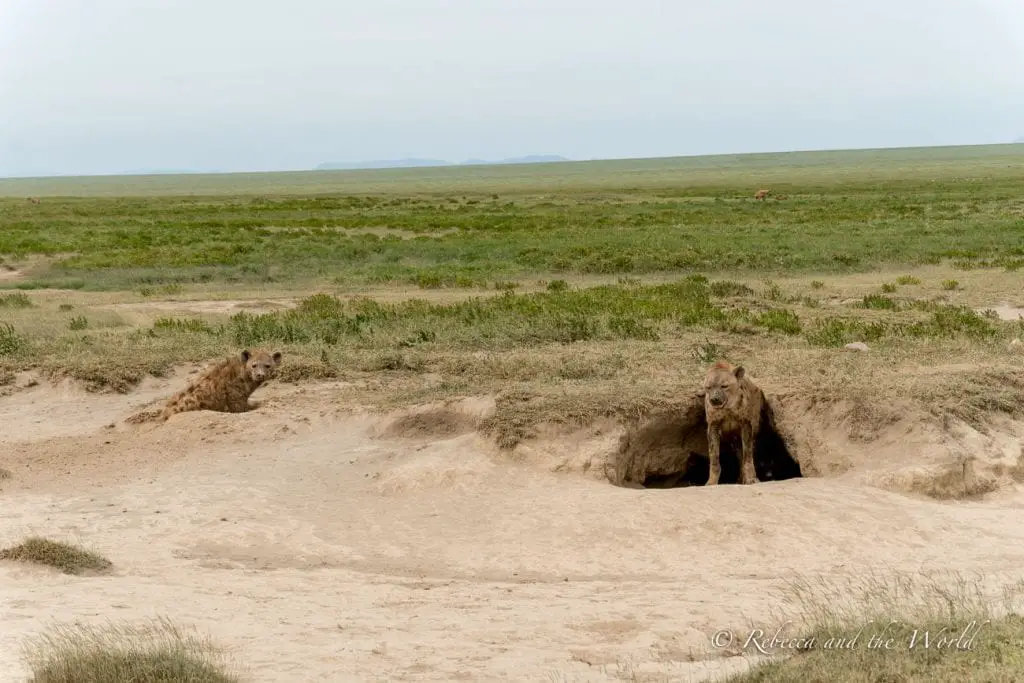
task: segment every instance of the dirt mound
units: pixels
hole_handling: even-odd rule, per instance
[[[949,415],[938,416],[915,402],[881,405],[864,400],[796,392],[768,395],[755,450],[755,467],[759,481],[766,482],[810,477],[840,479],[913,496],[942,500],[968,499],[1016,489],[1024,480],[1024,423],[992,414],[986,427],[973,426]],[[708,475],[706,423],[701,399],[696,394],[627,418],[606,417],[568,431],[558,424],[538,427],[536,436],[520,443],[506,457],[554,473],[567,473],[597,478],[628,488],[666,488],[703,486]],[[738,478],[740,440],[734,437],[722,442],[722,484],[735,484]]]
[[[386,422],[378,432],[379,438],[448,438],[477,431],[483,419],[494,410],[494,400],[470,398],[440,405],[432,404],[401,412]]]
[[[707,430],[703,401],[695,396],[677,410],[657,412],[627,427],[622,436],[609,471],[609,479],[619,485],[658,488],[704,485],[709,473]],[[778,432],[773,408],[770,401],[765,403],[762,413],[762,426],[755,445],[755,470],[760,481],[783,480],[802,476],[800,464],[791,451],[787,438]],[[724,436],[721,445],[722,484],[738,482],[740,438]]]

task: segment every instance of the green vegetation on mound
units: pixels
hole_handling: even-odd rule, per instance
[[[163,375],[175,364],[201,361],[254,346],[272,346],[286,353],[281,378],[335,377],[344,370],[439,370],[448,375],[464,375],[474,367],[472,352],[501,353],[531,350],[552,354],[551,346],[571,350],[572,344],[674,344],[700,333],[765,345],[784,343],[790,347],[833,349],[855,340],[890,346],[912,343],[972,343],[981,346],[1005,343],[1023,330],[1020,324],[1006,322],[964,306],[917,298],[891,298],[888,305],[823,306],[806,295],[785,295],[771,282],[760,294],[742,284],[693,276],[673,282],[650,285],[628,283],[577,289],[549,284],[548,291],[501,294],[443,303],[414,299],[386,304],[367,297],[344,299],[323,292],[304,298],[292,309],[261,314],[242,312],[229,316],[157,317],[149,328],[103,327],[77,315],[67,325],[25,335],[8,324],[0,328],[0,369],[9,373],[34,368],[75,377],[93,386],[126,390],[146,375]],[[708,349],[701,362],[713,361],[714,349]],[[558,371],[569,379],[575,371],[568,367]],[[614,363],[601,372],[615,371]]]
[[[841,633],[850,633],[850,642],[859,631],[862,635],[853,647],[817,647],[779,661],[757,667],[746,673],[726,679],[724,683],[874,683],[880,681],[907,683],[962,683],[966,681],[983,681],[989,683],[1012,683],[1024,679],[1024,617],[1014,616],[983,623],[968,619],[893,624],[885,629],[886,622],[852,625]],[[820,644],[828,642],[828,632],[822,632],[816,642]],[[868,644],[872,636],[877,639]]]
[[[78,574],[88,572],[104,572],[112,568],[112,563],[107,559],[93,552],[65,543],[38,537],[30,537],[18,545],[0,550],[0,560],[8,560],[33,563],[56,568],[67,574]]]
[[[797,629],[790,623],[760,630],[748,644],[749,633],[736,645],[749,655],[776,655],[780,658],[724,680],[728,683],[872,683],[880,681],[907,683],[959,683],[963,681],[1009,682],[1024,680],[1024,618],[1018,612],[1021,584],[1004,588],[1001,598],[985,593],[978,584],[955,576],[953,581],[941,581],[927,575],[898,575],[888,578],[870,577],[859,586],[831,587],[826,579],[813,586],[808,581],[798,580],[791,585],[788,600],[799,606],[794,618],[805,625]]]

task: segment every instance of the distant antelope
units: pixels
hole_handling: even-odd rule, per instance
[[[767,189],[761,189],[754,195],[755,200],[764,200],[771,192]]]
[[[35,204],[40,204],[40,200],[38,198],[32,197],[27,198],[27,199],[30,203]]]

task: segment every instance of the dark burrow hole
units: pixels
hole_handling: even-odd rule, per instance
[[[707,427],[702,403],[696,403],[686,410],[652,416],[629,432],[620,445],[616,466],[623,483],[646,488],[670,488],[705,485],[709,474]],[[759,481],[777,481],[802,477],[800,465],[777,430],[773,412],[767,402],[762,412],[760,431],[755,443],[755,469]],[[722,437],[720,457],[721,465],[720,484],[737,484],[739,476],[739,459],[741,441],[738,435]]]

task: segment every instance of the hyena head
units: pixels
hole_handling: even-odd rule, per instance
[[[272,353],[262,350],[251,352],[247,349],[242,351],[241,356],[248,377],[257,383],[261,383],[273,377],[282,359],[282,352],[276,352]]]
[[[716,408],[737,405],[742,395],[742,388],[740,382],[746,373],[742,365],[734,367],[727,363],[719,361],[709,370],[705,378],[703,388],[707,405]]]

